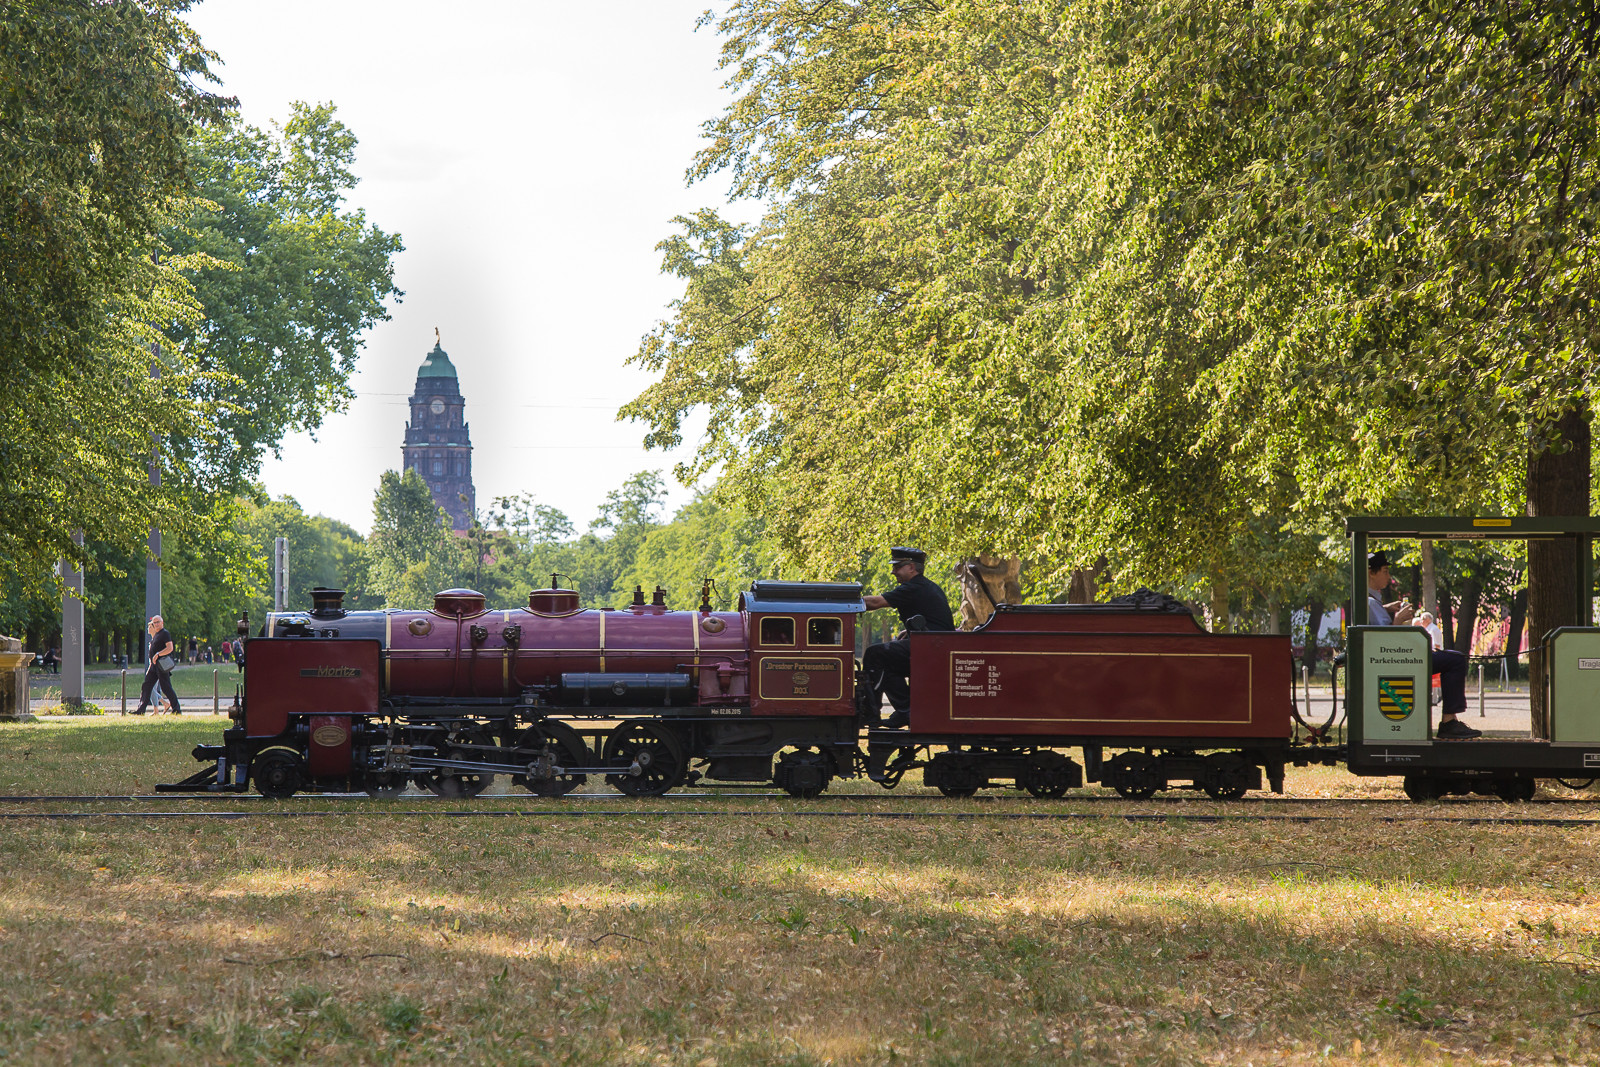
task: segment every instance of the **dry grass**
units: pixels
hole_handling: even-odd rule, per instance
[[[13,978],[0,1017],[0,1054],[17,1061],[202,1061],[669,1063],[1177,1063],[1352,1062],[1357,1040],[1365,1063],[1594,1061],[1600,1054],[1600,987],[1593,854],[1600,832],[1375,824],[1358,818],[1340,828],[1166,825],[831,822],[801,824],[783,817],[567,823],[352,815],[326,821],[12,823],[0,851],[0,964]]]
[[[711,1064],[1350,1063],[1600,1062],[1599,829],[1382,823],[1360,810],[1338,825],[998,821],[980,813],[1025,807],[970,802],[933,808],[981,815],[968,821],[798,819],[791,801],[739,801],[747,816],[461,819],[439,814],[387,818],[365,803],[324,819],[8,821],[0,849],[0,965],[11,979],[0,1009],[0,1058],[21,1062],[438,1062]],[[0,793],[58,783],[95,765],[123,789],[183,773],[193,722],[94,722],[0,729]],[[142,762],[93,745],[150,733]],[[330,803],[307,799],[274,810],[327,809]],[[529,811],[571,810],[527,798]]]

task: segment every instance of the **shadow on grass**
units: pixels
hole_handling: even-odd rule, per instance
[[[566,826],[350,819],[322,825],[27,826],[0,844],[1,965],[25,979],[22,995],[0,1015],[0,1051],[34,1057],[51,1041],[92,1054],[98,1027],[141,1060],[186,1055],[428,1060],[453,1049],[510,1062],[820,1063],[837,1062],[1024,1063],[1126,1059],[1157,1063],[1287,1053],[1309,1061],[1362,1040],[1368,1061],[1493,1054],[1591,1056],[1597,1045],[1581,1014],[1600,987],[1584,973],[1596,926],[1585,865],[1563,889],[1549,877],[1588,853],[1596,835],[1457,828],[1416,844],[1396,840],[1393,827],[1354,825],[1345,831],[1130,827],[1116,824],[997,831],[981,824],[792,828],[779,816],[668,827],[615,822]]]

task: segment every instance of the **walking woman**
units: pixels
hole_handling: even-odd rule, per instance
[[[164,658],[169,665],[175,665],[171,657],[175,647],[171,634],[165,629],[162,617],[156,614],[150,618],[147,628],[150,642],[146,673],[136,714],[145,714],[155,688],[158,683],[174,715],[181,712],[178,699],[170,677],[170,670],[162,670],[161,663]]]

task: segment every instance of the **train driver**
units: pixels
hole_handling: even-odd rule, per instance
[[[915,548],[895,547],[891,549],[891,571],[898,585],[881,595],[869,594],[863,598],[868,611],[889,607],[896,609],[903,624],[910,628],[910,620],[920,616],[925,629],[935,631],[954,631],[953,613],[943,590],[924,575],[926,553]],[[893,710],[885,725],[896,729],[909,724],[910,693],[908,681],[911,663],[909,639],[903,635],[898,639],[868,646],[863,653],[863,669],[875,695],[888,697]]]
[[[1451,649],[1435,649],[1431,652],[1433,672],[1439,674],[1442,700],[1442,711],[1435,737],[1442,740],[1466,740],[1481,736],[1481,731],[1474,729],[1457,717],[1466,710],[1466,692],[1467,656]],[[1390,564],[1385,553],[1379,550],[1369,555],[1368,609],[1369,623],[1373,625],[1407,625],[1413,619],[1414,609],[1402,599],[1387,603],[1382,599],[1391,581]]]

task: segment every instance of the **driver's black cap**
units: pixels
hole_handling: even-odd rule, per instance
[[[1387,556],[1385,552],[1380,550],[1369,555],[1368,561],[1369,573],[1374,572],[1385,567],[1392,566],[1392,562]]]
[[[891,547],[891,567],[908,562],[921,566],[925,565],[927,556],[924,551],[911,547]]]

